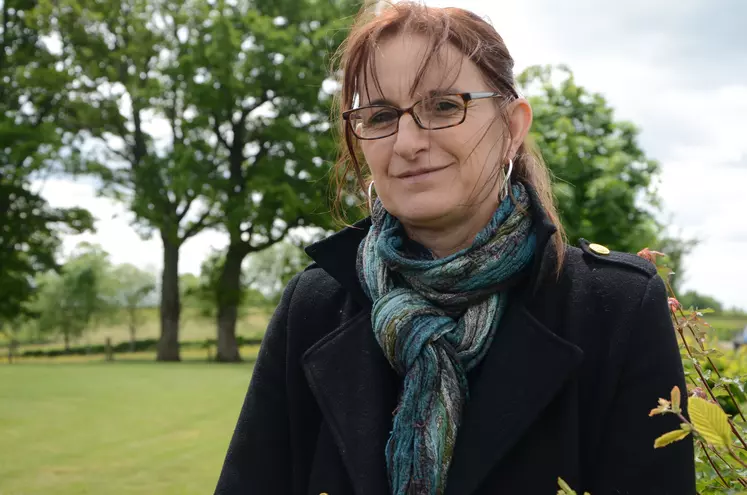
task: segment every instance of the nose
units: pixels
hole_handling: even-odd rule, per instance
[[[419,152],[427,150],[429,141],[426,130],[420,128],[411,115],[405,114],[400,117],[398,132],[395,136],[394,153],[408,160],[413,160]]]

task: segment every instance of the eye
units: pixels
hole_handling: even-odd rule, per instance
[[[397,112],[391,109],[386,108],[382,108],[373,110],[369,117],[365,121],[367,125],[381,125],[388,124],[397,119]]]
[[[444,98],[442,99],[437,99],[434,103],[434,110],[437,112],[449,112],[461,109],[461,106],[454,101]]]
[[[464,105],[462,100],[457,97],[447,96],[442,96],[440,97],[428,98],[421,103],[422,110],[426,115],[433,116],[446,116],[463,113]]]

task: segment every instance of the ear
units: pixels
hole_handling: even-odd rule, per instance
[[[531,127],[533,116],[532,109],[528,101],[524,98],[518,98],[510,103],[507,110],[509,120],[510,138],[508,149],[507,158],[513,158],[517,153],[519,148],[524,141]]]

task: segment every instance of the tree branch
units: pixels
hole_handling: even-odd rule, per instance
[[[125,152],[117,150],[112,147],[107,142],[106,146],[108,151],[112,153],[122,159],[128,162],[128,163],[132,163],[132,157],[128,156]],[[126,142],[124,147],[128,148],[129,146]]]
[[[287,235],[290,229],[298,226],[303,217],[299,216],[291,222],[289,222],[278,237],[274,239],[271,237],[265,242],[257,246],[253,246],[250,244],[251,236],[245,242],[248,247],[248,253],[251,253],[260,251],[270,247],[278,242],[282,241]]]
[[[212,116],[213,120],[213,128],[217,138],[220,143],[225,147],[227,151],[231,152],[231,147],[220,131],[220,121],[214,113]]]
[[[208,222],[208,218],[213,214],[213,208],[208,208],[200,217],[197,221],[192,224],[184,233],[181,240],[183,242],[190,238],[196,234],[203,229],[211,227],[217,224],[215,220]]]
[[[176,212],[178,222],[181,222],[189,210],[196,196],[197,195],[191,194],[185,194],[186,199],[186,203],[182,211],[180,212],[178,206]]]
[[[248,115],[253,111],[265,103],[271,100],[267,99],[266,92],[263,92],[264,96],[260,98],[253,104],[246,107],[242,107],[242,112],[239,120],[237,124],[242,126],[245,125]]]

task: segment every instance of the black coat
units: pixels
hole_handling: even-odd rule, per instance
[[[635,256],[621,253],[597,254],[582,239],[580,248],[568,247],[560,278],[556,274],[555,252],[548,240],[555,229],[538,207],[534,216],[539,248],[532,268],[513,290],[510,306],[482,363],[468,375],[471,396],[465,407],[447,480],[446,495],[497,494],[556,495],[560,476],[580,494],[587,490],[593,495],[689,495],[695,493],[693,446],[690,438],[661,449],[653,449],[655,437],[680,427],[675,415],[648,417],[648,413],[676,385],[685,392],[684,375],[667,304],[665,286],[652,264]],[[370,223],[364,221],[306,249],[315,263],[291,281],[268,327],[215,493],[223,495],[276,494],[382,495],[389,492],[384,453],[402,381],[388,363],[374,337],[370,321],[370,304],[359,284],[355,270],[357,248]]]

